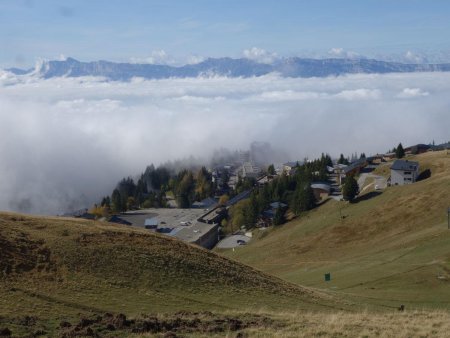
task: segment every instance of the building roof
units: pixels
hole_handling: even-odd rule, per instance
[[[411,171],[415,171],[418,169],[419,165],[419,163],[414,161],[402,160],[396,160],[391,167],[392,170]]]
[[[338,169],[338,170],[346,168],[348,165],[344,164],[338,164],[340,163],[336,164],[333,166],[333,169]]]
[[[145,219],[144,225],[147,226],[158,226],[159,223],[157,218],[155,217],[151,218],[149,218]]]
[[[404,148],[406,149],[403,150],[408,151],[412,151],[414,147],[415,148],[417,149],[415,150],[427,150],[431,148],[431,146],[430,145],[422,144],[417,144],[415,145]]]
[[[312,183],[311,186],[312,189],[319,189],[324,190],[330,192],[331,188],[332,187],[328,184],[324,183],[319,183],[320,182],[316,183]]]
[[[178,231],[173,231],[169,234],[172,236],[188,242],[195,242],[201,237],[217,226],[216,224],[207,224],[199,222],[197,222],[190,227],[182,228]]]
[[[122,224],[128,225],[132,225],[132,223],[121,218],[116,215],[113,215],[108,221],[108,222]]]
[[[367,165],[367,159],[365,158],[361,158],[353,162],[349,165],[343,169],[345,173],[347,173],[353,171],[354,169],[361,168]]]
[[[450,142],[446,142],[448,143],[445,143],[437,145],[430,147],[434,150],[441,150],[450,149]]]
[[[232,198],[227,202],[226,207],[231,206],[246,198],[250,196],[251,192],[251,190],[246,190]]]
[[[211,197],[208,197],[199,202],[198,201],[194,202],[192,206],[194,207],[201,208],[209,208],[215,206],[217,203],[215,199]]]
[[[222,217],[226,210],[226,208],[221,206],[215,208],[210,210],[205,214],[200,217],[199,220],[201,220],[201,222],[207,222],[205,223],[214,222],[218,220]]]
[[[271,209],[272,210],[266,210],[262,212],[264,213],[262,213],[264,217],[270,218],[274,218],[275,214],[275,211]]]
[[[276,201],[276,202],[271,203],[270,206],[273,209],[283,208],[287,206],[288,205],[281,202]]]

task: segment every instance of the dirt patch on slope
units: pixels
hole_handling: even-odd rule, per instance
[[[48,272],[56,270],[56,266],[52,260],[50,249],[45,244],[42,240],[39,241],[31,240],[28,235],[22,232],[15,233],[13,237],[9,236],[7,240],[0,232],[0,273],[4,277],[31,271],[44,271]]]
[[[209,334],[227,332],[235,332],[249,328],[263,328],[280,326],[281,324],[268,317],[260,315],[246,314],[239,316],[216,315],[210,312],[186,312],[182,311],[171,315],[146,315],[136,319],[129,319],[123,314],[114,314],[106,313],[102,316],[98,316],[94,318],[82,318],[78,323],[73,325],[68,322],[60,322],[59,336],[64,338],[89,336],[93,337],[112,336],[119,334],[161,334],[165,336],[176,337],[180,337],[184,334],[196,333]]]

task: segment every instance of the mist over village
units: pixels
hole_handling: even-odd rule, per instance
[[[446,1],[333,0],[228,1],[132,0],[125,3],[105,0],[83,1],[24,0],[0,2],[0,337],[447,337],[450,327],[450,48],[448,39],[450,4]]]

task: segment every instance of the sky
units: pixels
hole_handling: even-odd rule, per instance
[[[319,57],[357,55],[413,62],[450,62],[450,36],[444,32],[450,32],[450,2],[446,0],[339,0],[317,0],[313,1],[291,0],[270,1],[266,0],[126,0],[0,0],[0,67],[31,67],[39,59],[56,59],[63,55],[86,61],[105,59],[113,61],[126,61],[160,63],[179,63],[194,62],[206,57],[218,57],[222,56],[241,57],[263,52],[285,57],[294,55]]]

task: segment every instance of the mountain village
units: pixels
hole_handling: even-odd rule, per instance
[[[188,208],[179,208],[175,199],[167,194],[167,207],[154,208],[136,207],[120,213],[114,213],[107,217],[99,217],[85,209],[77,212],[71,216],[90,219],[98,218],[112,222],[138,227],[170,236],[186,242],[193,243],[208,249],[217,248],[232,248],[246,244],[252,239],[252,228],[265,229],[276,224],[274,220],[278,212],[282,214],[283,223],[299,215],[292,215],[292,206],[279,200],[269,200],[265,209],[258,213],[255,224],[244,224],[237,228],[232,228],[224,231],[231,212],[238,203],[249,199],[253,191],[260,189],[281,177],[293,178],[300,166],[311,161],[305,160],[267,166],[264,160],[267,154],[271,152],[270,144],[253,142],[249,151],[238,151],[225,161],[219,162],[209,169],[210,178],[215,188],[214,193],[204,199],[193,202]],[[354,198],[369,192],[365,197],[379,195],[390,186],[412,184],[428,175],[427,171],[421,172],[419,163],[408,159],[409,157],[426,152],[450,149],[450,143],[444,143],[439,145],[421,144],[405,147],[400,155],[394,151],[383,154],[377,154],[366,157],[364,153],[358,158],[355,153],[351,159],[339,158],[326,165],[326,174],[321,176],[321,180],[310,180],[310,187],[314,197],[314,205],[320,205],[330,199],[341,201],[347,200],[341,191],[348,177],[356,178],[357,187]],[[318,171],[313,173],[315,179],[320,176]]]

